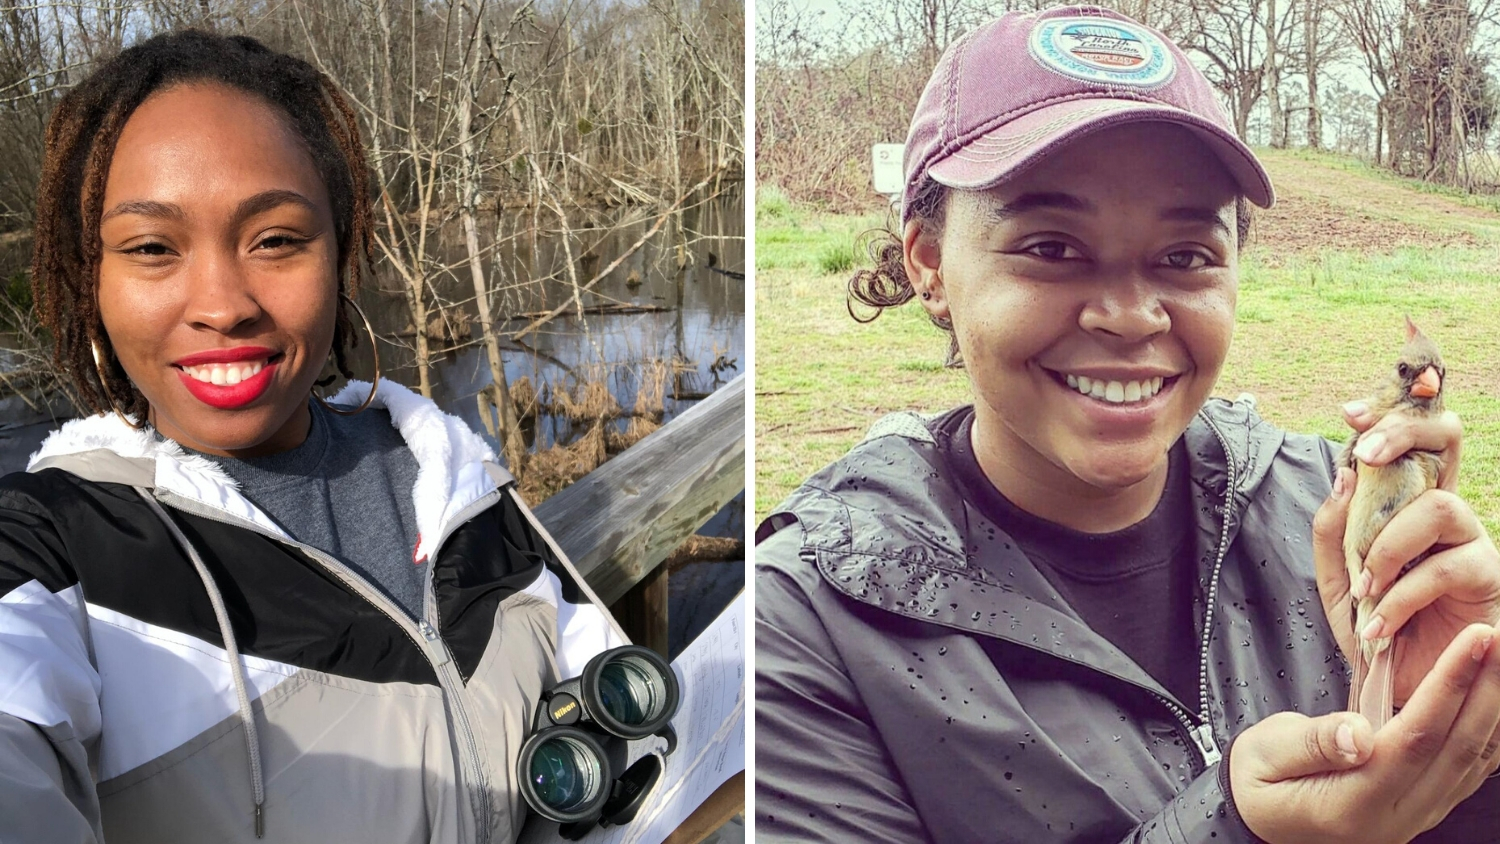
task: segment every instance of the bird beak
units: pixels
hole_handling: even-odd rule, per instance
[[[1427,366],[1420,374],[1409,390],[1413,397],[1428,399],[1436,397],[1440,390],[1440,381],[1435,367]]]

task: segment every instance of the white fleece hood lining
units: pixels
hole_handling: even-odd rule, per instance
[[[392,381],[382,378],[372,407],[385,408],[417,461],[418,475],[412,491],[419,540],[413,560],[425,560],[453,518],[472,503],[498,488],[484,468],[484,462],[498,463],[493,450],[460,419],[442,412],[435,403]],[[154,459],[156,487],[215,508],[251,522],[277,536],[290,539],[282,529],[240,492],[237,483],[213,461],[187,452],[172,440],[158,440],[147,431],[133,429],[113,413],[72,420],[50,435],[28,462],[28,468],[46,458],[104,449],[124,457]],[[356,406],[369,394],[370,382],[350,381],[329,403]]]

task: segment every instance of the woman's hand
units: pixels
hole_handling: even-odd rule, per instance
[[[1379,622],[1366,638],[1389,636],[1400,631],[1396,641],[1395,701],[1400,706],[1412,693],[1456,635],[1470,623],[1500,624],[1500,554],[1469,505],[1453,493],[1463,434],[1455,414],[1447,413],[1432,420],[1389,414],[1362,436],[1356,454],[1367,464],[1382,465],[1414,448],[1441,453],[1444,462],[1438,488],[1418,496],[1380,531],[1366,558],[1367,583],[1350,585],[1342,545],[1349,506],[1356,480],[1353,470],[1339,468],[1334,493],[1319,510],[1313,522],[1313,546],[1319,592],[1330,625],[1344,657],[1352,663],[1357,649],[1357,632],[1353,630],[1351,591],[1381,595],[1373,622]],[[1370,421],[1348,407],[1345,414],[1352,427],[1368,427]],[[1421,562],[1402,575],[1407,564],[1420,558]]]
[[[1488,625],[1473,625],[1456,635],[1402,710],[1376,734],[1362,715],[1337,713],[1314,718],[1287,712],[1276,714],[1242,732],[1235,740],[1229,756],[1231,790],[1236,809],[1251,832],[1270,844],[1402,844],[1442,821],[1454,807],[1472,794],[1500,764],[1500,649],[1492,647],[1497,631]]]
[[[1451,410],[1434,417],[1420,417],[1398,413],[1390,413],[1377,417],[1363,401],[1355,401],[1344,405],[1342,409],[1347,424],[1361,435],[1354,455],[1369,466],[1383,466],[1409,451],[1419,450],[1437,453],[1442,461],[1437,488],[1456,493],[1458,472],[1461,459],[1463,430],[1459,416]]]

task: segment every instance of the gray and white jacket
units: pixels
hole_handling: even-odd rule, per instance
[[[756,558],[756,807],[758,840],[769,842],[1016,842],[1020,844],[1252,844],[1256,840],[1234,812],[1220,762],[1233,735],[1278,711],[1324,714],[1343,708],[1349,680],[1316,590],[1310,545],[1311,518],[1331,489],[1334,449],[1322,438],[1285,433],[1259,418],[1250,402],[1212,400],[1201,410],[1184,435],[1189,456],[1198,575],[1194,614],[1197,638],[1180,644],[1180,658],[1198,665],[1198,699],[1179,700],[1110,642],[1085,625],[1011,539],[963,499],[924,420],[909,413],[884,419],[858,447],[797,489],[759,528]],[[1492,780],[1422,841],[1493,842],[1500,839],[1500,780]]]
[[[294,541],[247,499],[215,464],[130,427],[113,415],[71,421],[45,441],[27,471],[0,478],[0,841],[33,844],[69,842],[251,842],[262,824],[266,841],[461,843],[514,841],[526,814],[515,781],[516,759],[543,688],[578,673],[591,656],[626,639],[519,496],[489,447],[459,420],[393,382],[381,382],[377,404],[387,409],[420,466],[413,493],[419,538],[413,559],[431,559],[422,617],[417,619],[332,556]],[[347,394],[363,396],[369,385],[354,383]]]

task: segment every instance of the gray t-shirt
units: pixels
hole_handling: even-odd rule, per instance
[[[242,493],[297,540],[333,555],[386,593],[415,618],[421,618],[428,562],[413,563],[417,537],[413,491],[418,471],[416,460],[385,409],[373,408],[352,416],[335,415],[311,400],[312,420],[306,441],[292,450],[262,457],[239,459],[202,455],[218,463],[240,486]]]

